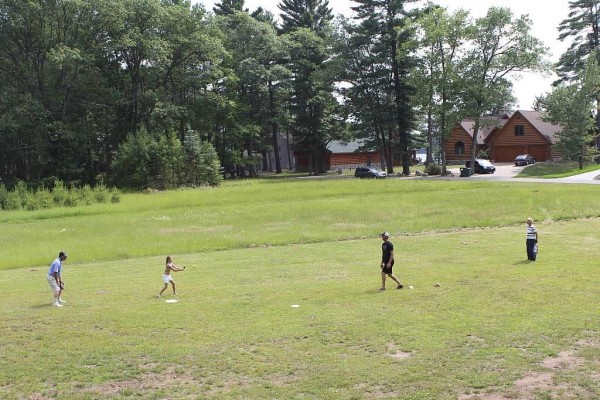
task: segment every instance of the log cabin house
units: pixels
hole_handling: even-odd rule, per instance
[[[358,166],[368,166],[381,167],[381,159],[379,151],[361,151],[359,150],[362,143],[358,141],[348,143],[337,141],[333,141],[328,144],[328,149],[330,152],[330,169],[352,169]]]
[[[477,155],[480,150],[486,150],[491,159],[495,162],[512,162],[518,154],[530,154],[538,161],[558,160],[562,157],[554,145],[557,139],[556,133],[560,132],[560,126],[543,121],[540,113],[536,111],[518,110],[511,114],[507,113],[500,113],[494,116],[489,116],[482,118],[482,126],[476,136],[477,142]],[[474,120],[465,119],[453,129],[449,139],[445,142],[446,160],[451,161],[465,161],[469,159],[474,126]]]

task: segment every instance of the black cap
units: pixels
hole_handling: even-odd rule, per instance
[[[68,256],[66,252],[62,251],[59,252],[59,257],[63,257],[67,258]]]

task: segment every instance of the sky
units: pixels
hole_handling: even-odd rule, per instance
[[[470,11],[472,16],[476,18],[484,16],[488,9],[493,6],[510,8],[515,16],[520,16],[527,13],[532,22],[532,34],[543,42],[545,46],[549,48],[549,62],[557,62],[560,55],[566,51],[570,44],[568,41],[562,42],[558,40],[558,26],[562,20],[567,18],[569,10],[568,6],[569,0],[433,0],[433,2],[454,11],[460,8]],[[536,97],[544,94],[550,91],[552,82],[556,79],[556,75],[550,74],[545,76],[540,73],[523,73],[518,77],[513,77],[514,94],[517,100],[516,109],[531,110]],[[277,17],[281,12],[278,8],[279,0],[245,0],[245,7],[252,11],[260,6],[270,11]],[[351,7],[356,4],[350,0],[328,0],[335,15],[342,14],[348,17],[352,17]],[[205,5],[207,10],[212,11],[215,0],[194,0]]]

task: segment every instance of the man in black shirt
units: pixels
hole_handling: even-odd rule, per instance
[[[385,290],[386,276],[388,276],[397,283],[397,289],[401,289],[404,287],[393,273],[392,269],[394,264],[394,249],[393,245],[389,240],[389,236],[390,236],[388,232],[385,232],[380,235],[383,241],[382,246],[382,255],[381,268],[382,286],[379,290]]]

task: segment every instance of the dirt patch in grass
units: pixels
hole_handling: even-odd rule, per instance
[[[401,398],[402,393],[398,391],[391,391],[389,387],[387,387],[380,385],[369,385],[364,383],[354,386],[362,392],[365,398],[374,399],[390,398],[394,398],[398,399]]]
[[[559,382],[565,380],[563,376],[580,371],[585,366],[587,359],[578,356],[578,351],[584,348],[600,348],[600,339],[583,339],[576,342],[573,349],[565,350],[554,356],[545,358],[541,363],[542,371],[529,371],[520,379],[515,382],[512,388],[505,393],[501,393],[493,390],[488,393],[463,393],[458,396],[458,400],[528,400],[542,397],[554,399],[593,399],[594,394],[578,386],[577,382]]]
[[[388,352],[387,350],[387,355],[392,358],[398,360],[403,360],[411,357],[413,353],[403,351],[399,349],[395,343],[391,342],[389,342],[387,346]]]
[[[162,373],[150,372],[146,372],[139,377],[135,379],[120,381],[107,382],[88,386],[80,391],[85,392],[100,393],[104,396],[111,397],[127,392],[140,393],[145,393],[162,389],[167,389],[179,386],[197,384],[193,378],[187,373],[176,373],[176,367],[170,367]]]
[[[81,389],[80,392],[101,394],[102,398],[112,398],[121,395],[141,396],[161,390],[168,391],[173,397],[168,398],[197,399],[199,394],[208,397],[229,392],[235,389],[248,388],[258,383],[250,377],[232,374],[225,374],[197,376],[188,371],[179,372],[180,367],[172,366],[161,372],[153,372],[159,365],[155,363],[148,363],[140,366],[144,371],[138,378],[128,380],[108,382],[87,386]],[[298,379],[295,375],[275,374],[261,378],[260,385],[284,386],[291,384]],[[34,398],[41,400],[44,398]]]

